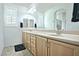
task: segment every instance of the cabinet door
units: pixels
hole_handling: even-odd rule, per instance
[[[22,32],[22,42],[24,45],[24,36],[25,38],[24,32]]]
[[[48,55],[51,56],[73,56],[74,55],[75,47],[76,46],[72,45],[60,42],[52,40],[49,39],[48,42]]]
[[[22,41],[24,46],[26,47],[27,43],[26,45],[26,33],[24,32],[22,32]]]
[[[74,56],[75,54],[75,56],[79,56],[79,46],[75,48]]]
[[[47,56],[47,39],[43,37],[38,36],[36,37],[37,39],[37,47],[36,45],[37,56]]]
[[[36,39],[35,35],[31,35],[31,51],[33,55],[36,55]]]
[[[27,49],[31,50],[30,49],[30,34],[28,33],[26,33],[26,43]]]

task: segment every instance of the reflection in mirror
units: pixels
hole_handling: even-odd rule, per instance
[[[24,23],[23,24],[23,27],[26,28],[34,28],[35,21],[36,19],[33,15],[29,14],[25,14],[27,15],[23,15],[21,18],[20,22]]]
[[[65,22],[66,13],[64,9],[60,9],[56,11],[55,14],[55,29],[57,32],[58,35],[59,33],[60,35],[61,31],[65,30],[66,20]]]

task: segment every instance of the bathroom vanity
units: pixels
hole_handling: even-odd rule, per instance
[[[79,35],[65,34],[58,35],[55,33],[46,32],[38,31],[34,31],[22,30],[23,40],[22,38],[25,47],[35,56],[79,56]]]

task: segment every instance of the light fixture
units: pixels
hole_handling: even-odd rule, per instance
[[[34,14],[32,13],[36,12],[36,5],[34,4],[32,4],[30,9],[28,11],[28,13]]]

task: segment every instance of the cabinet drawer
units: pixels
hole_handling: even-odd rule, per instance
[[[35,44],[31,44],[31,47],[36,47]]]
[[[31,40],[31,43],[35,44],[35,41]]]
[[[32,46],[31,49],[32,54],[35,55],[36,55],[36,48]]]

